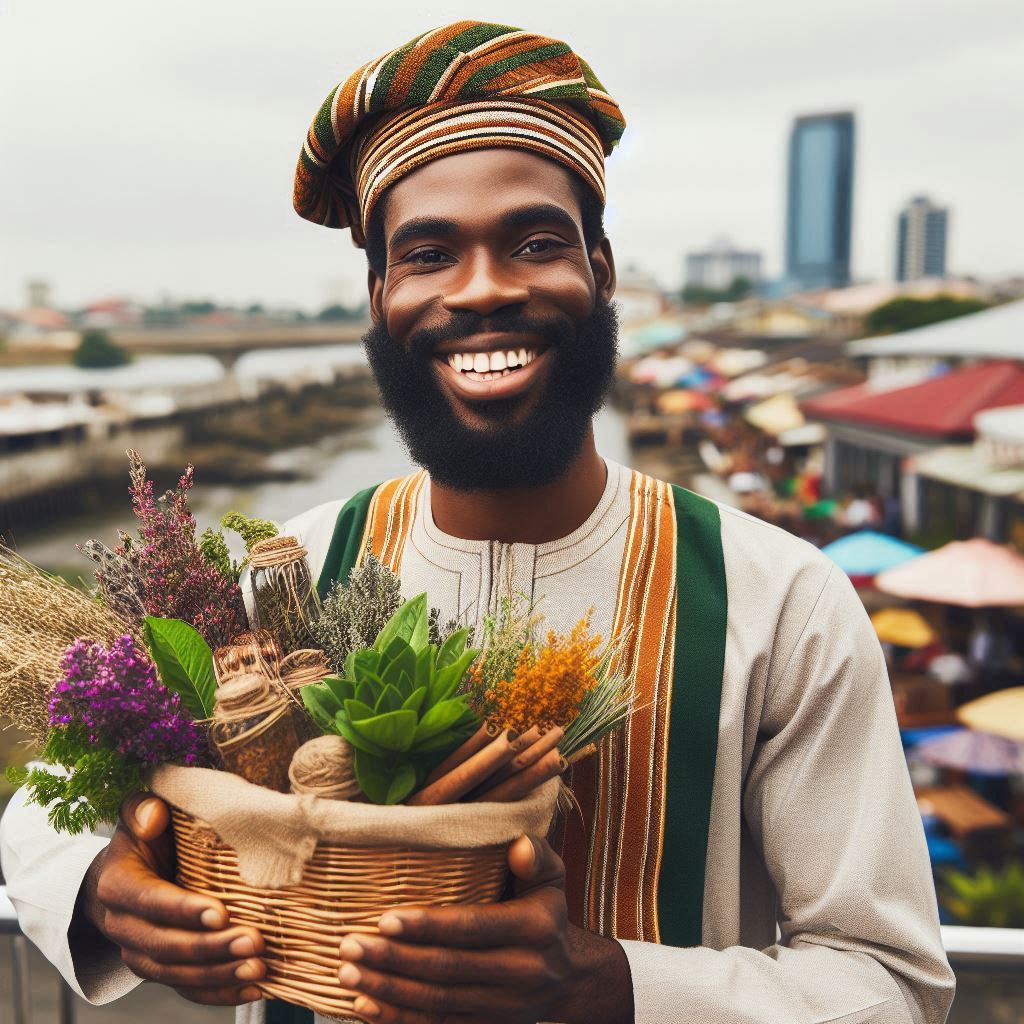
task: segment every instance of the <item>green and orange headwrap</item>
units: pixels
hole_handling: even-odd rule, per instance
[[[626,127],[621,111],[587,64],[565,43],[507,26],[463,20],[423,34],[360,68],[329,93],[309,128],[296,170],[293,205],[302,218],[330,227],[350,227],[357,245],[364,243],[364,228],[382,191],[416,168],[439,157],[474,149],[506,147],[528,150],[555,160],[581,177],[605,201],[604,162]]]

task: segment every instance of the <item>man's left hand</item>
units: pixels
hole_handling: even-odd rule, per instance
[[[483,1021],[487,1024],[534,1024],[543,1020],[613,1024],[633,1020],[632,989],[628,962],[620,945],[568,924],[563,864],[546,841],[522,835],[509,849],[509,865],[515,881],[515,896],[506,902],[393,911],[379,920],[380,936],[353,935],[342,940],[340,982],[358,993],[355,1012],[382,1024],[430,1024]]]

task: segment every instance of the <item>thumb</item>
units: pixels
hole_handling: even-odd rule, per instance
[[[148,793],[135,793],[128,796],[121,805],[120,818],[123,827],[137,840],[144,843],[151,843],[165,833],[170,821],[170,813],[164,801]]]
[[[549,844],[543,839],[523,834],[509,847],[508,862],[514,881],[514,891],[518,895],[546,886],[564,888],[565,876],[564,864]]]

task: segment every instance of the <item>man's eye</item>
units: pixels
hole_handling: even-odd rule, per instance
[[[540,255],[551,251],[559,247],[559,243],[553,239],[547,238],[535,239],[525,244],[519,251],[520,254],[531,255]]]
[[[430,265],[436,265],[444,262],[448,259],[448,255],[437,249],[421,249],[413,252],[406,257],[404,261],[409,262]]]

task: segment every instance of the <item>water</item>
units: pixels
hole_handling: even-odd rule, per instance
[[[307,509],[328,501],[346,498],[363,489],[390,478],[406,474],[415,468],[389,421],[382,415],[369,426],[328,437],[315,444],[278,452],[268,459],[272,466],[300,469],[302,479],[249,486],[202,485],[202,465],[197,466],[197,480],[192,504],[200,530],[215,525],[225,512],[234,510],[281,523]],[[91,537],[115,545],[117,528],[132,530],[134,522],[126,490],[122,505],[68,520],[37,532],[20,531],[14,540],[22,556],[48,569],[74,569],[85,575],[91,563],[78,554],[74,546]],[[629,465],[631,459],[623,415],[608,407],[599,413],[594,423],[599,452],[615,461]],[[127,489],[127,463],[124,482]]]

